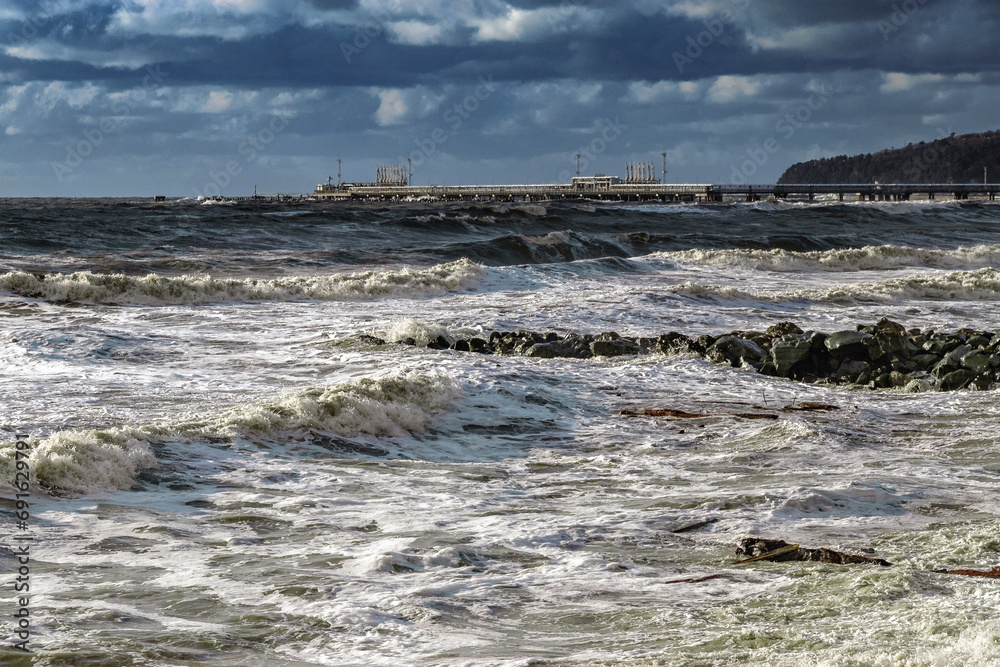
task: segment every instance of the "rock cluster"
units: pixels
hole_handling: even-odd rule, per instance
[[[1000,379],[1000,333],[964,329],[951,333],[906,328],[885,318],[873,325],[859,326],[854,330],[825,333],[803,330],[791,322],[778,323],[764,331],[736,331],[720,336],[702,335],[695,338],[672,332],[653,338],[628,338],[612,332],[595,335],[518,332],[493,332],[488,339],[475,337],[452,342],[441,336],[426,347],[487,354],[516,355],[537,358],[572,358],[615,357],[653,353],[674,354],[697,354],[714,362],[739,367],[750,367],[766,375],[814,383],[850,384],[878,389],[899,388],[912,392],[933,390],[988,389]],[[413,338],[403,342],[416,346]],[[370,342],[383,342],[366,336]]]

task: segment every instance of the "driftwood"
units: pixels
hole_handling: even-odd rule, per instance
[[[781,540],[771,540],[759,538],[747,538],[742,541],[736,551],[737,555],[743,555],[749,557],[735,564],[741,564],[765,560],[775,562],[802,561],[809,561],[836,564],[876,564],[882,566],[891,566],[892,564],[882,559],[844,553],[825,548],[813,549],[803,548],[796,545],[791,545]]]
[[[719,574],[714,574],[716,575],[711,575],[697,578],[683,579],[674,580],[663,582],[666,584],[695,583],[698,583],[711,580],[722,578],[723,575]]]
[[[951,570],[935,570],[935,572],[953,575],[1000,579],[1000,567],[996,567],[987,571],[961,569]]]
[[[710,519],[679,527],[670,531],[671,533],[678,534],[693,532],[713,524],[720,520],[717,518],[710,518]]]
[[[649,409],[638,412],[623,409],[620,413],[621,416],[630,417],[656,417],[678,419],[694,419],[712,417],[735,417],[745,419],[768,420],[775,420],[779,418],[778,414],[768,413],[725,413],[716,415],[700,413],[691,413],[678,410],[668,409]]]

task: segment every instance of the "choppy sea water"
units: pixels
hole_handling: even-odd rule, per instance
[[[1,474],[12,479],[14,432],[32,436],[32,659],[0,653],[12,665],[994,665],[1000,655],[1000,581],[938,574],[940,568],[989,569],[1000,564],[1000,491],[996,391],[912,394],[804,384],[715,365],[694,356],[542,360],[373,344],[364,333],[390,341],[527,330],[648,336],[758,330],[787,319],[806,329],[834,331],[889,318],[911,328],[1000,330],[1000,207],[976,203],[652,206],[552,204],[512,205],[268,206],[35,200],[0,202]],[[750,535],[879,556],[894,567],[785,563],[734,564],[736,543]],[[838,412],[793,412],[765,422],[732,417],[750,406],[780,407],[808,401],[837,405]],[[620,411],[665,408],[716,415],[696,420],[625,418]],[[4,479],[4,534],[13,533],[13,489]],[[4,580],[13,579],[14,559],[0,550]],[[0,606],[14,609],[7,584]]]

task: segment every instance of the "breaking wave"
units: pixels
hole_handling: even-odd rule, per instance
[[[157,467],[152,444],[204,440],[267,439],[298,432],[320,432],[344,437],[371,436],[389,438],[421,433],[428,428],[434,418],[461,396],[461,390],[451,378],[438,375],[405,375],[376,379],[363,379],[328,388],[308,389],[271,402],[258,402],[234,408],[215,416],[178,423],[79,431],[61,431],[31,443],[30,467],[35,481],[54,494],[83,493],[107,489],[128,490],[133,486],[140,471]],[[15,444],[8,442],[0,445],[0,470],[6,479],[13,479]]]
[[[869,283],[856,283],[821,289],[767,292],[753,292],[729,287],[688,282],[668,287],[667,291],[677,296],[716,301],[742,301],[775,302],[803,301],[837,303],[867,302],[894,303],[911,299],[986,301],[1000,299],[1000,271],[990,268],[971,271],[959,271],[929,275],[925,274]]]
[[[40,275],[22,272],[0,274],[0,289],[24,297],[48,300],[108,304],[161,305],[194,304],[227,301],[289,301],[311,299],[328,301],[357,300],[398,297],[430,296],[473,288],[485,272],[484,267],[465,259],[422,269],[405,268],[395,271],[372,271],[311,277],[295,277],[268,279],[223,279],[197,275],[171,277],[154,274],[138,277],[121,274],[95,274],[88,271],[69,274]]]
[[[735,267],[780,272],[803,271],[816,271],[845,272],[863,270],[880,270],[913,267],[942,268],[979,268],[1000,265],[1000,245],[979,245],[951,250],[881,245],[860,248],[802,252],[780,249],[766,250],[696,249],[677,252],[656,253],[649,258],[684,263],[720,267]]]

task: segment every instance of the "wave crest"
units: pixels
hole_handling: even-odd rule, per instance
[[[724,249],[698,249],[675,252],[656,253],[650,257],[674,262],[721,267],[737,267],[778,272],[801,271],[817,271],[844,272],[866,270],[879,270],[912,267],[943,268],[974,268],[989,267],[1000,264],[1000,245],[980,245],[949,250],[886,245],[857,248],[820,251],[797,252],[782,249],[762,250]]]
[[[990,268],[971,271],[959,271],[936,274],[914,275],[883,281],[842,285],[821,289],[767,292],[754,292],[723,286],[686,282],[668,287],[667,291],[681,297],[718,301],[743,301],[772,302],[805,301],[839,303],[865,302],[894,303],[910,299],[929,299],[975,301],[1000,300],[1000,271]]]
[[[466,259],[422,269],[407,268],[394,271],[373,271],[312,277],[295,277],[268,279],[225,279],[194,275],[171,277],[154,274],[138,277],[121,274],[95,274],[88,271],[69,274],[38,275],[24,272],[0,274],[0,289],[23,297],[44,299],[50,301],[70,301],[107,304],[162,305],[193,304],[226,301],[288,301],[310,299],[332,301],[440,295],[449,292],[472,288],[485,273],[485,268]]]
[[[451,377],[436,375],[403,375],[376,379],[361,379],[333,387],[308,389],[271,402],[258,402],[235,408],[210,418],[173,424],[148,425],[84,431],[61,431],[33,442],[29,461],[34,480],[47,490],[59,494],[77,494],[109,489],[129,490],[142,470],[157,467],[152,444],[201,440],[268,439],[298,432],[321,432],[343,437],[371,436],[394,437],[421,433],[429,427],[434,418],[461,396],[461,390]],[[14,478],[15,443],[0,443],[0,472],[6,480]]]

